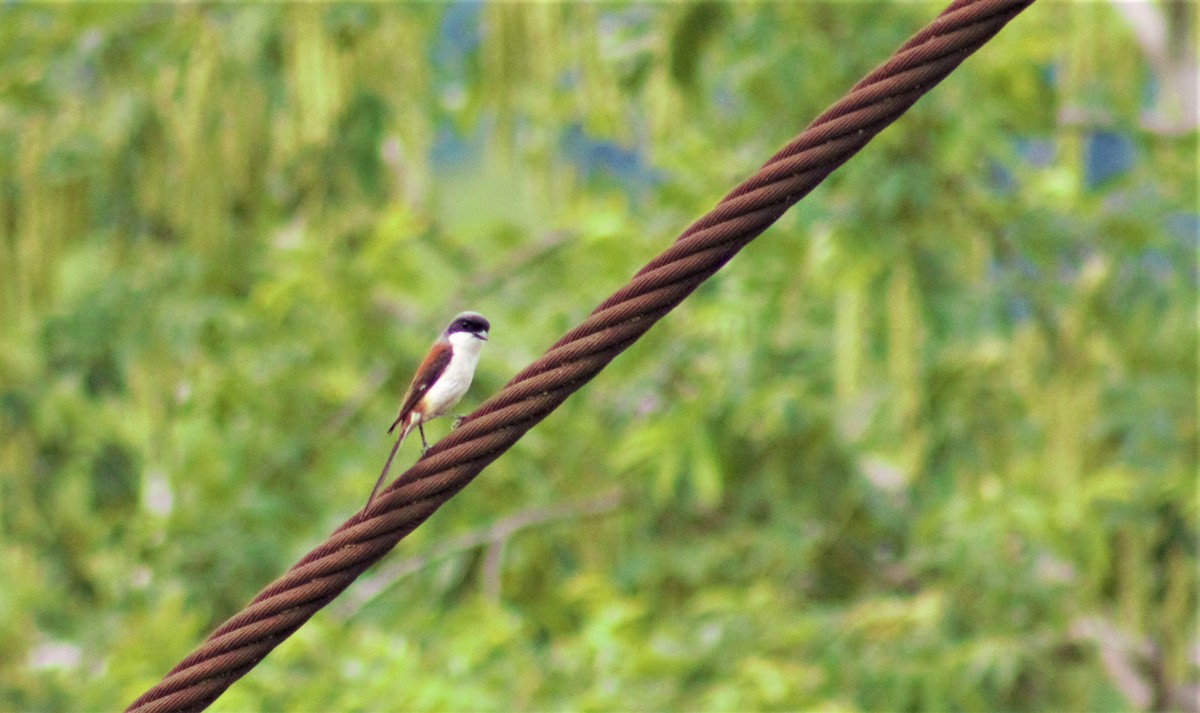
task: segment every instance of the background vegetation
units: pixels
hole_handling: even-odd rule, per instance
[[[400,546],[398,550],[231,689],[215,710],[891,709],[1095,710],[1195,708],[1198,649],[1196,581],[1196,132],[1154,59],[1116,10],[1101,3],[1038,3]],[[502,384],[941,8],[936,2],[768,4],[0,6],[0,709],[102,710],[129,703],[226,618],[361,505],[391,444],[383,433],[414,365],[448,317],[464,307],[486,312],[495,327],[465,413]],[[1169,19],[1172,56],[1195,63],[1194,4],[1149,5]]]

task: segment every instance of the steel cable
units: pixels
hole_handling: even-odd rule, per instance
[[[379,494],[369,509],[357,513],[216,631],[128,709],[144,713],[203,709],[257,663],[517,441],[743,248],[1000,30],[1034,0],[957,0],[762,166],[760,170],[729,193],[714,209],[694,223],[671,245],[507,385]]]

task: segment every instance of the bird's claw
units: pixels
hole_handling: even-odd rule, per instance
[[[458,415],[460,416],[455,416],[452,422],[452,430],[456,429],[466,420],[466,416]]]

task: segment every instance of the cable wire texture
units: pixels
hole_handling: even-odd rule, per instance
[[[737,187],[574,328],[473,413],[379,495],[369,508],[357,513],[209,637],[127,710],[144,713],[203,709],[364,572],[517,441],[736,254],[998,32],[1034,0],[957,0],[775,155],[760,170]]]

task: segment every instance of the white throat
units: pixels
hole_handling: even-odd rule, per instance
[[[472,370],[477,362],[484,341],[467,332],[456,332],[448,335],[448,340],[454,349],[454,359],[457,360],[460,356],[471,358]]]

